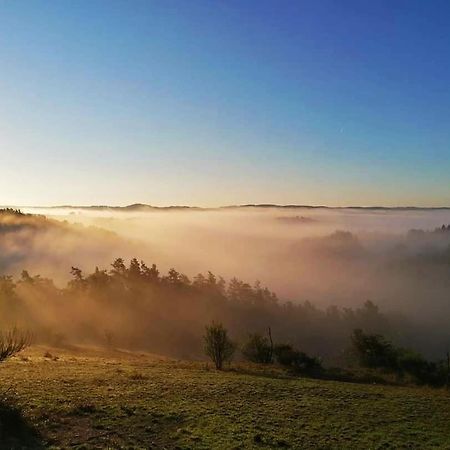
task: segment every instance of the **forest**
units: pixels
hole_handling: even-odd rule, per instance
[[[275,293],[257,282],[252,285],[236,278],[227,281],[211,272],[196,275],[192,280],[172,267],[166,274],[161,274],[156,265],[133,259],[128,264],[121,258],[117,258],[108,270],[96,268],[92,273],[85,274],[77,267],[71,267],[71,279],[64,288],[57,288],[52,280],[38,275],[30,275],[25,269],[17,280],[5,275],[0,278],[0,305],[3,324],[22,324],[32,329],[37,339],[53,343],[89,343],[113,345],[129,348],[140,349],[180,356],[199,356],[202,352],[202,335],[204,324],[215,320],[223,322],[235,336],[242,338],[249,332],[262,332],[270,326],[278,339],[300,345],[310,352],[331,358],[338,357],[353,329],[357,328],[392,335],[402,318],[385,316],[371,300],[356,309],[332,307],[322,310],[313,306],[310,302],[298,303],[280,301]]]

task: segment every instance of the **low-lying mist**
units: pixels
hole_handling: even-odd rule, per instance
[[[174,267],[190,276],[209,270],[228,279],[235,276],[252,282],[258,280],[272,289],[282,298],[297,301],[308,300],[320,306],[334,304],[346,306],[357,305],[369,298],[384,308],[417,314],[421,317],[440,315],[450,309],[450,233],[411,233],[410,230],[432,231],[450,222],[450,210],[410,210],[238,208],[210,211],[116,212],[105,210],[60,209],[36,210],[56,219],[89,226],[114,232],[117,238],[93,236],[92,241],[80,242],[48,233],[43,241],[35,240],[24,262],[33,261],[31,268],[60,279],[69,278],[68,270],[72,264],[89,271],[96,266],[106,267],[113,257],[136,258],[155,263],[164,270]],[[94,234],[88,230],[84,230],[85,238]],[[51,264],[57,253],[57,264]]]
[[[441,229],[442,225],[450,224],[450,210],[356,209],[243,207],[212,210],[171,209],[164,210],[89,208],[24,208],[31,216],[0,217],[0,269],[3,274],[19,275],[24,268],[30,273],[54,279],[57,285],[63,286],[70,278],[70,268],[74,266],[91,273],[95,268],[109,269],[114,258],[137,259],[156,264],[163,273],[172,267],[192,278],[197,274],[209,271],[228,280],[234,277],[253,283],[257,280],[277,294],[281,301],[308,302],[322,309],[332,306],[357,308],[369,299],[387,313],[399,313],[429,330],[446,326],[445,318],[450,314],[450,229]],[[33,215],[44,213],[48,220]]]

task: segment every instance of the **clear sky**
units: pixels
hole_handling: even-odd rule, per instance
[[[242,203],[288,203],[342,205],[450,205],[450,2],[446,0],[233,1],[69,0],[52,1],[0,0],[0,204],[31,205],[80,204],[124,204],[143,202],[157,205],[186,204],[205,206]]]

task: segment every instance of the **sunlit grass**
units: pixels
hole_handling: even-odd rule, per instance
[[[384,447],[421,448],[448,448],[450,444],[450,395],[442,390],[366,385],[290,378],[277,369],[267,370],[248,366],[217,372],[203,362],[176,361],[149,355],[114,352],[106,354],[91,350],[84,353],[38,348],[33,348],[23,355],[0,366],[0,381],[5,391],[9,386],[15,401],[31,424],[40,432],[45,446],[89,448],[99,446],[149,448],[264,448],[282,447],[303,448],[380,448]]]

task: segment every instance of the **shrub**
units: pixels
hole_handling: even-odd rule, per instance
[[[206,332],[204,337],[205,343],[205,352],[207,356],[209,356],[214,363],[217,370],[221,370],[223,366],[223,363],[231,360],[235,350],[235,346],[232,341],[228,338],[227,331],[222,324],[213,322],[212,324],[206,327]]]
[[[31,344],[31,336],[29,333],[20,331],[16,328],[14,328],[8,332],[0,333],[0,362],[1,362],[17,354],[23,350]]]
[[[273,355],[272,357],[273,349],[271,344],[267,338],[258,334],[250,334],[247,341],[242,348],[242,353],[246,359],[252,362],[257,363],[268,364],[272,363]]]
[[[398,369],[397,358],[397,349],[381,335],[371,335],[363,333],[361,329],[355,329],[351,337],[351,340],[358,359],[361,366],[371,368],[383,368],[393,371]]]
[[[309,375],[317,375],[322,372],[323,368],[319,360],[316,358],[308,356],[306,353],[293,349],[292,346],[285,344],[275,346],[274,353],[278,362],[282,365],[290,368],[297,372]]]
[[[417,384],[426,384],[434,386],[441,386],[445,384],[447,376],[447,371],[442,362],[437,363],[428,361],[420,354],[409,350],[399,351],[398,364],[400,374],[407,373],[412,377]]]
[[[384,369],[396,373],[400,378],[406,374],[410,375],[417,384],[427,384],[433,386],[442,386],[447,382],[448,376],[448,371],[443,362],[432,362],[427,360],[420,354],[411,350],[396,347],[390,342],[380,335],[369,335],[365,334],[360,330],[355,330],[352,336],[352,342],[360,363],[363,367]]]
[[[292,347],[292,346],[285,344],[280,344],[275,346],[274,351],[275,356],[277,361],[282,365],[287,366],[292,366],[296,357],[296,352]]]
[[[322,371],[322,366],[320,362],[317,358],[310,356],[303,352],[297,352],[297,357],[294,366],[298,371],[309,374],[316,374]]]

